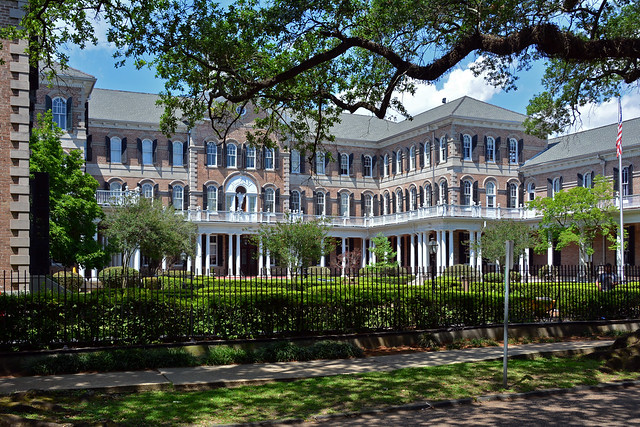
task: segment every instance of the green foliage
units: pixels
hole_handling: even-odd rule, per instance
[[[483,277],[483,281],[489,283],[504,283],[504,275],[503,273],[495,272],[491,272],[489,273],[485,273]]]
[[[53,281],[54,281],[68,290],[75,291],[79,290],[84,284],[84,279],[78,274],[71,271],[62,271],[54,273],[53,277]]]
[[[483,258],[492,261],[499,260],[500,264],[504,266],[505,262],[505,246],[506,241],[510,240],[514,242],[514,264],[519,256],[524,254],[526,249],[538,246],[538,240],[537,236],[529,225],[521,221],[507,220],[491,221],[484,227],[482,237],[480,241],[475,241],[472,245],[476,252],[481,251]]]
[[[364,353],[361,348],[353,344],[346,342],[327,340],[316,342],[310,347],[310,351],[314,359],[334,359],[357,358],[364,357]]]
[[[330,275],[331,272],[329,267],[312,266],[307,268],[307,272],[309,275],[316,276],[321,276],[325,277]]]
[[[443,277],[444,276],[452,277],[460,279],[465,278],[463,279],[478,280],[480,277],[480,273],[472,266],[464,264],[458,264],[447,267],[442,273]]]
[[[180,215],[176,214],[172,206],[165,207],[160,203],[141,197],[129,197],[123,197],[123,203],[116,208],[109,211],[105,220],[103,233],[122,256],[123,266],[127,266],[132,254],[138,249],[149,258],[157,262],[166,257],[177,257],[183,254],[192,257],[195,253],[197,226]]]
[[[98,279],[102,284],[104,288],[115,289],[124,287],[129,288],[139,287],[141,279],[138,270],[128,267],[119,267],[108,267],[102,270],[98,274]]]
[[[96,221],[103,217],[103,213],[95,198],[98,182],[90,175],[84,172],[84,162],[81,150],[75,150],[65,153],[60,142],[62,132],[53,121],[51,110],[42,115],[38,114],[37,125],[32,131],[30,142],[31,155],[29,163],[30,173],[43,172],[49,174],[49,196],[50,212],[49,219],[50,255],[52,259],[68,267],[78,264],[90,269],[102,267],[107,261],[107,255],[102,247],[94,238],[97,231]]]
[[[390,267],[398,265],[395,260],[396,258],[396,252],[392,250],[390,242],[387,237],[382,234],[383,233],[379,233],[371,239],[372,246],[368,249],[376,256],[376,267]]]
[[[261,224],[257,233],[250,236],[251,242],[257,246],[261,245],[284,264],[288,268],[292,270],[314,266],[319,261],[321,256],[332,252],[335,247],[335,239],[327,235],[329,228],[328,224],[322,219],[315,219],[310,221],[287,216],[286,220],[272,224]]]
[[[240,348],[235,348],[225,345],[218,345],[210,347],[202,362],[204,365],[223,365],[245,363],[252,363],[254,360],[253,352]]]

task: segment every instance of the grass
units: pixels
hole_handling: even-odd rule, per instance
[[[0,406],[5,408],[4,413],[11,413],[35,420],[63,423],[97,423],[112,422],[128,425],[173,425],[245,422],[290,418],[307,419],[316,415],[356,411],[427,400],[431,401],[475,397],[491,393],[518,392],[560,387],[567,388],[579,385],[639,378],[639,373],[619,372],[611,375],[600,372],[601,362],[587,358],[540,358],[531,360],[510,360],[509,365],[509,390],[502,389],[502,363],[497,361],[458,364],[425,368],[407,368],[391,372],[336,376],[262,385],[194,392],[162,391],[138,393],[106,394],[91,391],[58,393],[43,395],[19,395],[0,398]]]

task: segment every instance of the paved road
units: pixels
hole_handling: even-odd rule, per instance
[[[383,427],[400,426],[404,427],[444,425],[455,426],[554,426],[629,426],[640,425],[640,388],[633,387],[624,389],[585,391],[528,399],[518,399],[507,401],[492,401],[444,408],[400,411],[371,415],[362,415],[350,418],[337,418],[304,423],[303,426],[352,426]]]

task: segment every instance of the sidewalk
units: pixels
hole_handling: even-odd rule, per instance
[[[321,360],[305,362],[212,366],[205,366],[190,368],[168,368],[150,371],[115,372],[9,378],[0,378],[0,394],[4,395],[31,390],[48,391],[92,389],[116,392],[166,389],[172,387],[179,390],[190,390],[264,383],[334,375],[389,371],[410,367],[424,367],[466,362],[501,359],[503,355],[503,347],[486,347],[473,349],[432,352],[423,352],[355,359]],[[610,345],[613,341],[579,341],[509,346],[509,357],[545,354],[567,355],[593,352],[596,348]]]

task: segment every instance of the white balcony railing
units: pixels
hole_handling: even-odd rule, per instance
[[[122,191],[98,190],[96,192],[96,199],[98,204],[102,206],[118,206],[123,204],[125,200],[130,200],[135,201],[139,196],[139,191],[128,191],[130,190]]]

